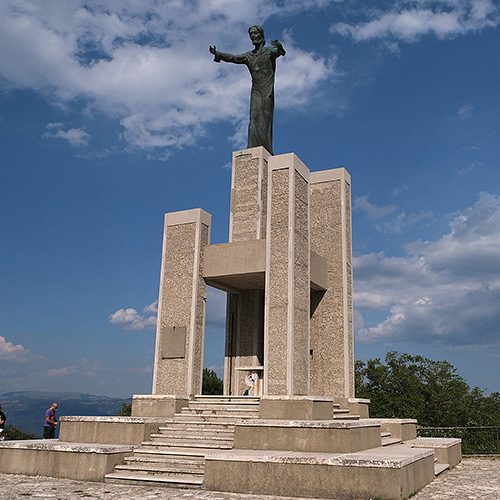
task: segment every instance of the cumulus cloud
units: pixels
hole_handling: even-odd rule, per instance
[[[432,34],[441,40],[473,32],[477,32],[489,27],[497,27],[500,21],[500,8],[491,0],[420,0],[416,2],[412,0],[400,0],[393,3],[391,8],[386,10],[372,9],[366,11],[367,21],[352,23],[336,23],[331,26],[330,32],[352,37],[357,42],[375,39],[393,39],[412,42],[427,34]]]
[[[435,241],[416,241],[405,245],[407,255],[403,257],[389,257],[382,253],[362,255],[354,259],[355,279],[355,306],[358,313],[364,313],[365,320],[357,331],[357,339],[362,342],[368,342],[418,339],[424,341],[468,349],[485,349],[493,346],[500,347],[500,237],[500,196],[485,193],[481,193],[477,202],[473,206],[452,215],[449,223],[450,231]],[[366,320],[370,311],[388,311],[384,320],[370,326]]]
[[[47,128],[42,137],[50,139],[62,139],[67,141],[70,145],[75,146],[86,146],[90,142],[91,138],[90,134],[79,128],[71,128],[63,131],[63,124],[59,123],[49,123],[46,128]]]
[[[147,315],[142,315],[138,313],[136,309],[133,308],[119,309],[108,317],[110,322],[127,330],[135,330],[154,329],[156,326],[156,314],[152,314],[156,303],[152,303],[143,310]]]
[[[69,109],[84,103],[87,113],[97,110],[115,119],[120,124],[121,136],[130,146],[147,150],[179,148],[192,143],[209,132],[210,125],[222,121],[229,121],[238,127],[247,117],[250,78],[246,69],[224,64],[214,64],[207,45],[216,43],[219,49],[239,53],[252,48],[247,35],[248,20],[258,19],[263,23],[273,15],[295,14],[306,9],[327,7],[326,0],[293,0],[284,4],[276,0],[236,0],[179,2],[175,0],[133,2],[129,0],[97,0],[90,3],[83,0],[48,0],[42,3],[31,0],[7,0],[0,3],[0,46],[10,48],[0,52],[0,73],[2,85],[12,89],[32,89],[51,101]],[[277,107],[295,108],[298,103],[308,103],[315,99],[315,90],[326,80],[330,81],[335,75],[335,61],[298,49],[289,32],[286,37],[287,56],[280,59],[276,85],[283,90],[277,100]],[[48,137],[64,139],[75,145],[84,145],[91,139],[82,128],[59,129],[55,132],[46,132]],[[266,33],[268,38],[282,38],[279,33]]]
[[[8,342],[4,336],[0,336],[0,360],[20,362],[25,361],[31,357],[30,351],[26,349],[20,344],[16,345],[9,341]]]

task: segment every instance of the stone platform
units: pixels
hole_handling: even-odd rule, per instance
[[[117,464],[121,463],[126,455],[131,453],[134,447],[129,445],[119,445],[79,443],[63,443],[58,440],[25,440],[21,441],[0,441],[0,472],[5,473],[39,476],[48,476],[88,481],[102,481],[105,474],[112,471]]]
[[[84,497],[100,500],[114,500],[124,498],[128,500],[141,500],[163,498],[174,500],[282,500],[291,498],[256,494],[242,494],[218,492],[203,490],[189,490],[150,486],[135,486],[83,481],[35,476],[0,474],[0,500],[22,500],[29,497],[53,500],[80,500]],[[412,500],[455,500],[459,498],[469,499],[496,500],[500,497],[500,459],[493,457],[480,459],[476,458],[466,458],[453,469],[439,476],[431,483],[415,494]],[[293,497],[294,500],[303,500],[303,497]],[[343,500],[340,496],[334,500]]]

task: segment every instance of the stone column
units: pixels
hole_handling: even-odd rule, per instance
[[[230,227],[229,242],[244,241],[260,239],[265,239],[267,203],[267,172],[270,155],[262,146],[250,149],[233,152],[231,194]]]
[[[269,190],[267,220],[265,312],[264,337],[264,395],[309,395],[309,323],[310,301],[310,255],[309,232],[309,170],[294,153],[269,158]]]
[[[310,336],[312,356],[311,361],[311,393],[318,396],[338,398],[354,398],[354,364],[353,341],[351,212],[350,174],[343,168],[310,173],[310,187],[311,249],[327,260],[329,286],[326,292],[313,291],[311,295],[311,327]]]
[[[206,294],[206,285],[202,275],[203,247],[209,243],[210,233],[211,215],[201,209],[195,209],[165,214],[165,220],[158,311],[153,387],[153,394],[167,394],[185,396],[201,393],[203,362],[204,333]]]
[[[247,390],[244,381],[247,371],[242,369],[262,366],[263,358],[263,290],[243,290],[238,293],[228,293],[227,303],[226,344],[224,379],[224,394],[241,395]],[[266,233],[268,162],[271,155],[262,147],[248,149],[233,152],[231,192],[230,227],[229,242],[235,242],[265,239]],[[263,375],[260,370],[258,376]]]

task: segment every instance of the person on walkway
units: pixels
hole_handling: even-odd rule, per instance
[[[5,436],[3,434],[6,417],[2,410],[1,404],[0,406],[0,440],[4,440],[5,438]]]
[[[49,409],[48,408],[45,414],[45,419],[43,427],[44,428],[43,439],[55,439],[55,430],[58,424],[57,419],[55,413],[58,407],[58,404],[54,402]]]

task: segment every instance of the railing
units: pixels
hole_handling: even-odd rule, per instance
[[[462,453],[465,455],[483,455],[500,454],[500,426],[479,426],[475,427],[417,427],[417,435],[420,437],[434,437],[457,438],[462,439]]]

